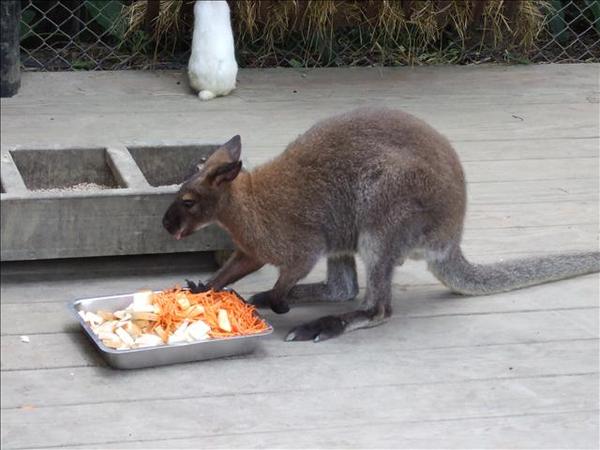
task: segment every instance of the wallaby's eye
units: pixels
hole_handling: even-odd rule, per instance
[[[182,201],[184,207],[188,209],[192,208],[193,207],[195,203],[194,200],[192,200],[186,199]]]

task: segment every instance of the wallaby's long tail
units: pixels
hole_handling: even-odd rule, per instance
[[[437,278],[454,292],[469,295],[483,295],[506,291],[600,271],[600,252],[593,252],[525,258],[491,264],[472,264],[464,256],[458,244],[442,255],[435,258],[428,258],[429,268]]]

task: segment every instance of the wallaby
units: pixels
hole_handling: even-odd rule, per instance
[[[391,283],[393,270],[416,250],[422,253],[434,275],[454,292],[471,295],[489,294],[600,271],[600,252],[537,257],[486,265],[473,264],[465,259],[460,246],[466,207],[465,179],[459,160],[449,141],[424,122],[404,112],[377,108],[363,108],[321,121],[291,143],[280,156],[251,172],[242,171],[240,137],[236,136],[212,154],[183,185],[163,218],[164,227],[179,240],[210,223],[217,223],[229,232],[238,250],[207,283],[207,287],[220,289],[269,263],[279,268],[279,276],[272,290],[254,295],[249,301],[259,306],[268,305],[277,313],[288,312],[288,303],[319,300],[336,302],[354,299],[358,292],[354,255],[358,253],[365,263],[367,276],[366,294],[361,309],[349,313],[329,316],[296,327],[287,336],[287,340],[323,340],[351,330],[378,325],[391,315]],[[322,283],[296,285],[323,255],[327,257],[327,280]]]
[[[224,96],[230,93],[235,87],[238,68],[235,58],[233,35],[230,20],[230,12],[227,1],[199,1],[194,4],[194,27],[191,54],[188,65],[188,74],[191,87],[198,91],[198,95],[201,100],[209,100],[219,96]]]

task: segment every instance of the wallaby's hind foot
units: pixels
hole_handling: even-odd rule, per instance
[[[213,99],[216,97],[216,94],[210,91],[206,90],[201,90],[200,92],[199,90],[198,96],[200,100],[205,101]]]
[[[286,341],[302,341],[311,340],[318,342],[338,336],[343,333],[363,328],[369,328],[382,324],[392,314],[391,301],[391,280],[395,262],[399,262],[402,258],[395,258],[391,255],[386,253],[392,246],[379,245],[379,248],[371,242],[371,245],[359,245],[359,251],[367,267],[367,288],[362,309],[343,314],[324,317],[307,323],[293,329],[286,337]],[[404,254],[400,249],[397,253]]]
[[[391,314],[391,308],[387,307],[382,310],[379,306],[365,310],[359,310],[339,315],[335,315],[325,316],[315,320],[296,327],[289,332],[285,339],[287,341],[305,341],[312,340],[315,342],[320,342],[340,335],[347,332],[363,328],[371,328],[383,324]]]

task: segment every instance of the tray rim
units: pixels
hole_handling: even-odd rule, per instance
[[[81,298],[69,302],[67,306],[85,332],[92,340],[98,349],[105,353],[121,355],[151,351],[157,351],[158,349],[179,348],[218,342],[253,339],[267,336],[273,333],[274,327],[263,317],[257,311],[257,315],[267,324],[268,329],[260,333],[255,334],[202,340],[193,342],[185,342],[155,346],[150,346],[141,348],[117,350],[105,346],[87,323],[82,318],[78,313],[79,311],[77,306],[86,301],[108,299],[133,295],[135,291],[121,294],[114,294],[106,296]],[[245,299],[235,290],[226,288],[222,290],[232,292],[239,298],[246,303]],[[152,290],[153,293],[163,292],[163,290]]]

